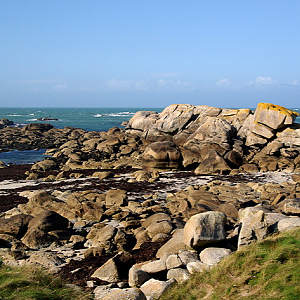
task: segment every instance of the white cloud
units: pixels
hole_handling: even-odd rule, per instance
[[[229,87],[231,85],[231,81],[227,78],[225,78],[220,80],[216,83],[218,86]]]
[[[135,83],[129,80],[119,80],[113,79],[108,81],[107,81],[105,85],[109,88],[119,90],[127,90],[131,88],[134,84]]]
[[[131,80],[119,80],[113,79],[106,82],[103,86],[104,90],[106,88],[118,90],[132,90],[130,91],[139,90],[158,90],[162,89],[164,90],[168,89],[172,90],[181,89],[191,89],[193,88],[193,84],[188,82],[184,82],[179,80],[169,80],[161,78],[159,80],[155,80],[145,79],[135,81]]]
[[[272,85],[277,84],[277,81],[270,77],[260,76],[256,78],[255,81],[256,84],[268,85]]]

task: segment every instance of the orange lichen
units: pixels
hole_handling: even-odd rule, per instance
[[[278,111],[283,114],[293,117],[294,116],[298,116],[300,115],[299,113],[294,111],[281,106],[268,103],[259,103],[257,107],[257,109],[265,109]]]

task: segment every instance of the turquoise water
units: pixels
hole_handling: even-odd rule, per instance
[[[63,128],[66,126],[74,127],[84,129],[88,131],[105,131],[112,127],[120,127],[122,122],[128,120],[133,116],[135,112],[142,110],[148,110],[160,112],[162,108],[121,108],[0,108],[0,119],[6,118],[14,122],[14,123],[24,125],[30,123],[36,123],[43,122],[38,120],[39,118],[50,117],[54,119],[59,119],[56,121],[45,121],[58,128]]]

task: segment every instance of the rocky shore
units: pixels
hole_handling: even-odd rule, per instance
[[[22,128],[17,128],[4,121],[0,132],[0,147],[3,152],[12,149],[25,150],[46,148],[49,157],[32,165],[12,166],[1,165],[0,173],[0,254],[6,264],[15,265],[31,264],[44,267],[54,274],[61,274],[68,282],[93,290],[95,299],[121,299],[129,296],[133,299],[157,299],[176,282],[183,282],[196,272],[209,269],[234,251],[256,240],[262,240],[270,234],[300,226],[300,124],[295,123],[296,112],[274,104],[260,103],[254,112],[248,109],[224,109],[206,106],[196,106],[185,104],[171,105],[161,112],[143,111],[136,113],[129,121],[124,129],[115,127],[105,132],[89,132],[76,128],[57,129],[48,124],[29,124]]]

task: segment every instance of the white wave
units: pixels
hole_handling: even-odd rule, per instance
[[[12,114],[10,115],[6,115],[9,117],[23,116],[24,115]]]
[[[96,117],[103,117],[103,115],[101,114],[97,114],[92,116]]]
[[[34,113],[32,113],[28,115],[33,116],[34,116]]]
[[[114,117],[127,117],[131,115],[134,115],[134,113],[130,112],[121,112],[117,113],[113,113],[107,114],[107,116]]]
[[[37,121],[37,119],[28,119],[25,121]]]

